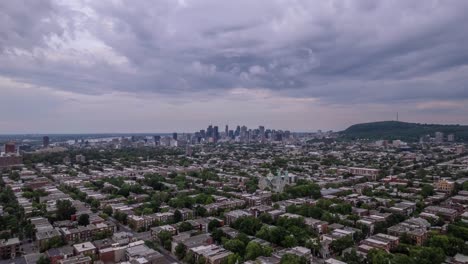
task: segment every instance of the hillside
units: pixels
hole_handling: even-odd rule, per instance
[[[464,125],[448,125],[428,124],[410,123],[395,121],[382,121],[380,122],[376,122],[357,124],[351,126],[339,134],[344,138],[349,139],[369,139],[373,140],[380,139],[399,139],[410,142],[418,141],[421,136],[430,134],[433,138],[435,132],[443,132],[445,136],[448,134],[454,134],[457,141],[468,141],[468,126]]]

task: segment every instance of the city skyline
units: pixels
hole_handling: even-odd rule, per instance
[[[131,7],[121,1],[58,0],[34,1],[0,1],[0,112],[0,134],[33,133],[169,133],[173,131],[194,131],[206,123],[259,125],[294,131],[343,130],[352,124],[393,119],[399,111],[399,121],[442,124],[468,124],[468,48],[461,44],[467,42],[468,34],[463,25],[468,23],[468,1],[358,1],[239,1],[231,2],[207,0],[199,1],[133,1]]]
[[[214,128],[218,128],[218,134],[225,134],[230,132],[228,131],[236,131],[237,127],[245,127],[249,130],[259,130],[263,129],[263,131],[287,131],[293,133],[314,133],[324,131],[334,131],[332,130],[325,130],[319,129],[311,131],[296,131],[286,128],[285,129],[263,126],[265,125],[248,126],[244,124],[226,124],[220,125],[213,123],[209,123],[206,127],[200,126],[199,128],[192,131],[176,131],[168,129],[168,131],[162,132],[155,131],[153,132],[113,132],[91,133],[13,133],[7,134],[9,133],[0,134],[0,136],[15,135],[25,135],[37,136],[60,135],[94,135],[121,135],[125,136],[138,135],[142,135],[149,136],[153,134],[155,135],[159,135],[174,136],[174,134],[192,134],[197,133],[201,131],[207,131],[210,127]],[[225,130],[220,130],[221,126],[223,126]]]

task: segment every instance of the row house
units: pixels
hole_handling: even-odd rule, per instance
[[[172,235],[176,235],[177,234],[177,230],[174,226],[170,225],[162,225],[164,226],[159,226],[151,228],[151,235],[153,240],[157,240],[158,238],[158,234],[162,232],[168,232],[172,234]]]
[[[231,211],[224,214],[226,220],[226,224],[229,225],[233,223],[238,219],[244,217],[252,216],[250,213],[244,210],[233,210],[235,211]]]
[[[71,243],[78,241],[91,241],[94,235],[100,232],[106,232],[114,233],[116,229],[115,223],[109,222],[103,222],[105,223],[92,224],[85,226],[79,226],[75,228],[65,228],[67,227],[60,228],[60,232],[64,238],[66,242]]]
[[[400,202],[389,208],[387,210],[393,213],[409,216],[410,215],[416,210],[416,203],[410,202],[406,202],[406,201],[404,202]]]
[[[72,257],[73,257],[74,253],[73,247],[68,245],[65,246],[57,248],[52,248],[46,251],[46,255],[49,259],[51,264],[57,264],[60,260],[65,259]]]
[[[223,248],[223,247],[212,244],[210,245],[204,245],[192,248],[191,249],[190,251],[193,252],[194,258],[198,261],[202,256],[205,260],[205,264],[220,264],[224,262],[231,254],[234,254],[232,252]]]
[[[319,220],[313,218],[307,217],[308,218],[304,218],[305,225],[315,232],[320,235],[328,232],[328,222]]]
[[[452,202],[462,204],[466,204],[464,205],[468,204],[468,196],[458,195],[451,197]]]
[[[354,175],[365,176],[372,180],[376,180],[377,177],[380,171],[381,170],[369,168],[350,167],[349,167],[348,170],[348,172]]]
[[[92,258],[89,256],[78,255],[70,258],[64,259],[59,260],[58,263],[61,264],[92,264],[93,262]]]
[[[180,209],[176,209],[181,213],[182,217],[183,222],[184,221],[190,219],[192,219],[194,214],[193,211],[193,210],[187,208],[184,208]]]
[[[221,225],[222,226],[224,225],[224,221],[221,219],[213,217],[207,217],[203,218],[199,218],[191,220],[187,220],[186,222],[190,223],[195,231],[196,230],[203,232],[208,232],[208,227],[209,223],[213,220],[217,220]]]
[[[455,218],[459,216],[459,212],[457,210],[449,208],[437,206],[429,206],[424,209],[424,212],[435,215],[440,216],[446,220],[447,221],[453,222],[455,219]]]
[[[228,199],[224,201],[210,204],[202,206],[207,210],[208,213],[212,213],[215,212],[220,209],[232,209],[244,206],[245,205],[245,201],[243,200],[232,198],[234,199]]]
[[[454,190],[455,186],[455,182],[447,179],[441,179],[435,183],[435,189],[438,191],[449,193],[450,193]]]
[[[181,233],[178,235],[173,237],[171,245],[171,251],[174,255],[175,254],[175,250],[177,246],[179,243],[184,245],[185,246],[187,250],[189,250],[196,247],[213,244],[214,242],[213,238],[208,234],[206,233],[193,236],[191,232],[183,232],[185,233]]]
[[[367,253],[370,248],[375,248],[384,250],[388,252],[389,252],[394,249],[399,245],[399,239],[398,237],[385,234],[379,233],[363,240],[362,240],[358,249],[360,252],[362,248],[365,253]],[[365,246],[361,247],[361,245]]]
[[[297,206],[304,205],[309,205],[311,206],[316,205],[317,201],[315,199],[309,198],[297,198],[295,199],[291,199],[277,202],[276,204],[278,204],[280,209],[286,211],[286,208],[293,205]]]
[[[174,216],[174,212],[165,212],[163,213],[156,213],[149,215],[138,216],[136,215],[129,215],[127,218],[128,224],[133,230],[146,229],[155,223],[166,223],[173,220]],[[184,216],[184,214],[181,215]]]
[[[257,218],[258,217],[262,214],[267,213],[275,209],[271,206],[267,205],[258,205],[260,206],[251,207],[248,209],[251,214],[255,217]]]
[[[256,191],[256,192],[252,194],[244,193],[240,194],[240,193],[233,192],[229,193],[231,194],[237,198],[241,199],[245,201],[247,206],[250,207],[264,205],[271,205],[272,199],[271,200],[272,195],[271,192],[267,191]]]
[[[403,222],[390,227],[387,229],[387,233],[391,235],[400,237],[405,234],[409,236],[415,243],[417,245],[421,246],[426,241],[428,234],[427,229],[431,226],[429,222],[424,219],[420,218],[412,218]]]
[[[0,240],[0,257],[4,259],[12,259],[16,257],[20,252],[20,242],[18,238],[9,238],[11,239],[6,239]]]
[[[60,237],[62,235],[61,234],[58,229],[53,227],[46,218],[42,217],[34,217],[29,219],[32,225],[34,225],[36,231],[35,236],[36,242],[36,246],[40,249],[46,247],[49,241],[50,240],[56,237]]]

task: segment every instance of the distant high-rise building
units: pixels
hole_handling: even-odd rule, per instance
[[[157,135],[155,135],[154,137],[153,135],[153,140],[155,144],[155,145],[159,145],[160,143],[161,136]]]
[[[228,137],[229,129],[227,124],[225,127],[225,137]]]
[[[213,133],[213,137],[216,142],[219,138],[219,133],[218,126],[214,126]]]
[[[453,134],[449,134],[447,137],[447,141],[450,142],[454,142],[455,140],[455,135]]]
[[[175,140],[177,140],[178,135],[175,131],[172,135],[172,138]]]
[[[50,140],[48,136],[44,136],[43,139],[43,147],[46,148],[49,146],[50,142]]]
[[[259,135],[261,140],[265,139],[265,127],[263,126],[259,126]]]
[[[213,130],[213,126],[211,125],[207,128],[206,135],[207,138],[214,137]]]
[[[86,162],[86,159],[84,155],[78,154],[80,155],[76,155],[75,157],[76,163],[82,163]]]
[[[15,142],[7,142],[4,146],[5,153],[15,153],[16,151],[16,146]]]
[[[240,130],[240,137],[243,138],[247,137],[247,128],[245,125],[241,127]]]
[[[235,135],[236,136],[240,136],[240,127],[239,124],[236,128],[234,136]]]
[[[435,142],[440,143],[442,143],[444,139],[444,134],[441,132],[435,132]]]

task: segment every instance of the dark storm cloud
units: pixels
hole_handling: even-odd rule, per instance
[[[437,1],[293,1],[277,0],[249,1],[189,0],[127,1],[82,1],[69,5],[40,1],[0,1],[0,74],[24,82],[82,93],[97,94],[115,90],[136,93],[157,93],[181,96],[192,93],[221,95],[231,88],[265,88],[291,97],[316,97],[327,103],[403,102],[410,100],[459,100],[468,98],[466,84],[468,80],[468,15],[468,1],[461,0]],[[107,47],[114,55],[104,58],[101,50],[94,51],[81,37],[80,32],[87,32],[89,38]],[[66,51],[66,55],[55,59],[54,55],[72,42],[81,42],[78,46]],[[66,41],[55,46],[49,41],[52,36]],[[115,63],[116,58],[125,59],[124,63]],[[79,62],[84,55],[86,62]]]
[[[17,48],[22,49],[31,49],[37,46],[42,46],[46,42],[47,38],[54,34],[59,35],[63,34],[63,29],[58,25],[56,8],[52,1],[46,0],[36,1],[16,0],[14,1],[0,1],[0,51],[5,52],[5,50]]]

